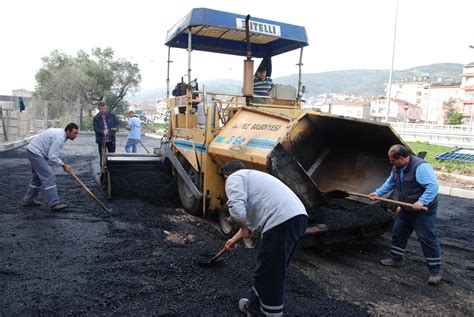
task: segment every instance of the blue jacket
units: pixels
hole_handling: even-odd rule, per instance
[[[102,142],[103,135],[104,129],[103,121],[100,112],[94,116],[93,121],[93,126],[95,134],[96,143],[99,144]],[[119,123],[119,122],[117,118],[113,113],[107,112],[106,115],[106,121],[107,127],[109,130],[113,128],[117,129],[118,131]],[[106,141],[107,142],[115,142],[115,133],[110,132]]]
[[[376,195],[381,196],[394,189],[396,195],[399,200],[411,203],[419,201],[424,205],[430,207],[437,203],[437,195],[439,187],[437,181],[436,176],[431,166],[425,161],[415,156],[411,156],[410,162],[406,165],[399,168],[394,166],[390,176],[382,186],[376,190]]]

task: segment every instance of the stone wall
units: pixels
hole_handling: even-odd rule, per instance
[[[55,126],[55,121],[47,121],[47,103],[40,101],[33,102],[27,111],[20,112],[15,106],[15,102],[0,101],[0,142],[5,143],[14,141],[36,133],[49,127]]]

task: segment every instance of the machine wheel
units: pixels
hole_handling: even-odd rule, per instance
[[[219,224],[222,232],[225,236],[229,238],[231,237],[237,232],[238,228],[235,222],[230,216],[229,210],[227,205],[225,204],[219,208],[218,217]]]
[[[111,197],[111,191],[112,193],[111,185],[110,174],[106,168],[104,168],[101,172],[100,177],[100,181],[102,190],[108,199],[112,198]]]
[[[180,199],[184,209],[189,213],[193,215],[198,216],[202,215],[202,199],[197,199],[189,189],[186,184],[184,180],[178,174],[177,181],[178,191]],[[181,162],[184,168],[198,189],[200,189],[200,184],[199,173],[195,170],[191,164],[184,160],[185,163]]]

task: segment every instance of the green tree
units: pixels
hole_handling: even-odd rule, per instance
[[[447,124],[450,125],[457,125],[462,124],[463,115],[461,113],[455,112],[448,118]]]
[[[47,100],[58,100],[63,102],[49,109],[50,117],[57,118],[71,110],[63,104],[79,106],[81,127],[83,120],[83,112],[88,111],[91,117],[92,110],[100,100],[107,102],[111,111],[124,112],[127,105],[125,97],[129,91],[137,89],[141,79],[138,64],[133,64],[124,59],[115,59],[112,48],[93,48],[90,56],[83,50],[78,51],[77,56],[73,57],[58,51],[51,52],[50,56],[42,57],[43,65],[36,75],[37,85],[35,93],[37,97]]]
[[[455,109],[454,107],[456,103],[456,100],[452,98],[448,99],[450,100],[445,101],[442,103],[442,107],[444,112],[444,120],[445,124],[449,124],[447,123],[450,117],[455,113]]]

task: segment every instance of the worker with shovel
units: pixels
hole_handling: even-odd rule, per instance
[[[437,197],[439,187],[432,167],[424,160],[410,154],[407,148],[402,145],[398,144],[392,146],[388,152],[388,158],[393,166],[391,174],[384,184],[368,196],[372,200],[394,190],[399,200],[413,204],[413,208],[403,208],[397,216],[393,228],[392,237],[391,258],[381,260],[382,265],[396,267],[402,266],[408,239],[414,230],[417,235],[430,273],[427,283],[435,285],[441,282],[441,253],[439,241],[436,232],[436,220],[438,204]]]
[[[128,153],[137,153],[137,146],[140,142],[141,134],[142,121],[135,115],[133,110],[128,111],[128,124],[126,128],[128,131],[128,136],[127,141],[125,147],[125,151]]]
[[[59,211],[68,207],[62,203],[61,205],[57,189],[55,175],[48,162],[54,165],[61,166],[66,173],[71,171],[70,166],[64,163],[59,157],[59,152],[62,148],[66,140],[73,140],[78,136],[79,129],[76,123],[69,123],[64,129],[58,128],[51,128],[42,132],[33,139],[28,146],[27,151],[27,155],[32,167],[32,177],[27,191],[23,200],[23,206],[28,207],[38,206],[41,204],[35,200],[41,187],[45,190],[48,204],[51,211]]]
[[[243,162],[236,160],[231,160],[222,167],[222,174],[226,180],[225,187],[230,214],[240,227],[239,231],[225,243],[226,250],[232,251],[240,240],[254,234],[261,233],[261,239],[257,251],[257,264],[254,275],[253,285],[248,298],[242,298],[239,302],[239,309],[249,316],[255,316],[266,315],[279,316],[283,315],[284,295],[287,269],[292,256],[307,227],[307,214],[304,206],[297,196],[282,182],[269,174],[255,170],[245,169]]]

